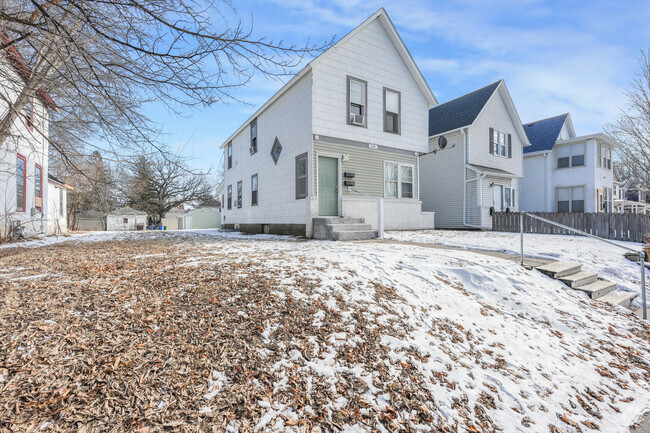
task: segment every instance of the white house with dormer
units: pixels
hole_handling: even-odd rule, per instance
[[[524,178],[520,181],[521,197],[521,209],[525,211],[538,212],[613,212],[614,182],[612,154],[617,144],[612,138],[603,133],[576,136],[570,114],[566,113],[561,115],[525,124],[524,128],[532,145],[524,152]]]
[[[433,229],[434,215],[430,212],[422,212],[417,156],[428,151],[428,109],[438,103],[384,9],[381,9],[307,65],[233,133],[222,145],[225,163],[222,204],[222,227],[257,233],[265,232],[340,239],[375,237],[382,217],[384,229]],[[380,201],[384,210],[380,217]]]

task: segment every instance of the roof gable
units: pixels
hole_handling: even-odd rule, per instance
[[[531,144],[528,148],[524,149],[524,153],[528,153],[551,150],[554,146],[556,141],[565,122],[569,118],[569,114],[566,113],[561,115],[528,123],[523,125],[525,131]],[[572,126],[568,129],[572,130]]]
[[[429,112],[429,137],[433,136],[467,126],[472,124],[496,90],[503,81],[503,79],[482,88],[430,109]]]

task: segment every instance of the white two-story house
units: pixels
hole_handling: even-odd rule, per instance
[[[256,233],[261,232],[337,238],[326,231],[348,230],[367,237],[377,230],[379,222],[379,197],[384,201],[384,229],[412,229],[433,228],[433,213],[422,213],[418,180],[418,155],[427,151],[427,110],[437,102],[434,96],[385,11],[381,9],[307,65],[258,110],[223,143],[225,166],[222,203],[222,227]],[[314,234],[314,220],[328,226]]]
[[[420,157],[420,178],[421,198],[424,210],[435,211],[437,228],[465,228],[492,229],[492,212],[517,211],[519,196],[517,181],[523,175],[523,150],[529,143],[518,114],[504,81],[500,81],[430,109],[429,114],[429,152]]]
[[[48,159],[49,109],[57,110],[56,106],[44,89],[38,89],[13,125],[9,138],[0,144],[0,237],[4,237],[15,225],[21,227],[25,234],[47,234],[50,215],[48,207]],[[24,81],[30,72],[27,64],[15,48],[12,46],[0,52],[0,93],[0,118],[4,118],[9,109],[7,101],[15,101],[24,87]],[[0,43],[7,44],[9,40],[6,34],[0,30]]]
[[[524,152],[524,178],[520,181],[521,197],[521,209],[525,211],[540,212],[613,212],[613,190],[614,186],[612,152],[617,145],[612,138],[602,133],[580,136],[576,136],[570,114],[565,114],[525,124],[524,128],[532,145]]]

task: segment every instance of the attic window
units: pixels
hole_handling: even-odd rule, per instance
[[[276,136],[273,146],[271,150],[271,155],[274,162],[277,165],[282,149],[282,146],[277,137]]]

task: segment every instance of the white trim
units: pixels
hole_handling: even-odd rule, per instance
[[[315,152],[316,163],[316,167],[314,171],[315,180],[316,186],[316,196],[318,199],[319,188],[318,175],[319,165],[318,160],[319,156],[337,159],[337,192],[338,208],[337,210],[338,216],[342,216],[342,167],[341,154],[334,153],[328,152]],[[317,210],[319,217],[319,203],[317,203]]]
[[[416,175],[415,165],[410,163],[401,163],[396,161],[390,160],[383,160],[382,170],[383,172],[382,187],[383,185],[383,198],[391,200],[416,200],[415,193],[415,173]],[[393,164],[397,165],[397,197],[388,197],[386,194],[386,180],[385,176],[386,172],[385,170],[386,164]],[[404,167],[410,167],[412,171],[412,178],[410,183],[412,184],[412,197],[408,198],[402,198],[402,192],[401,187],[402,183],[401,168]]]

